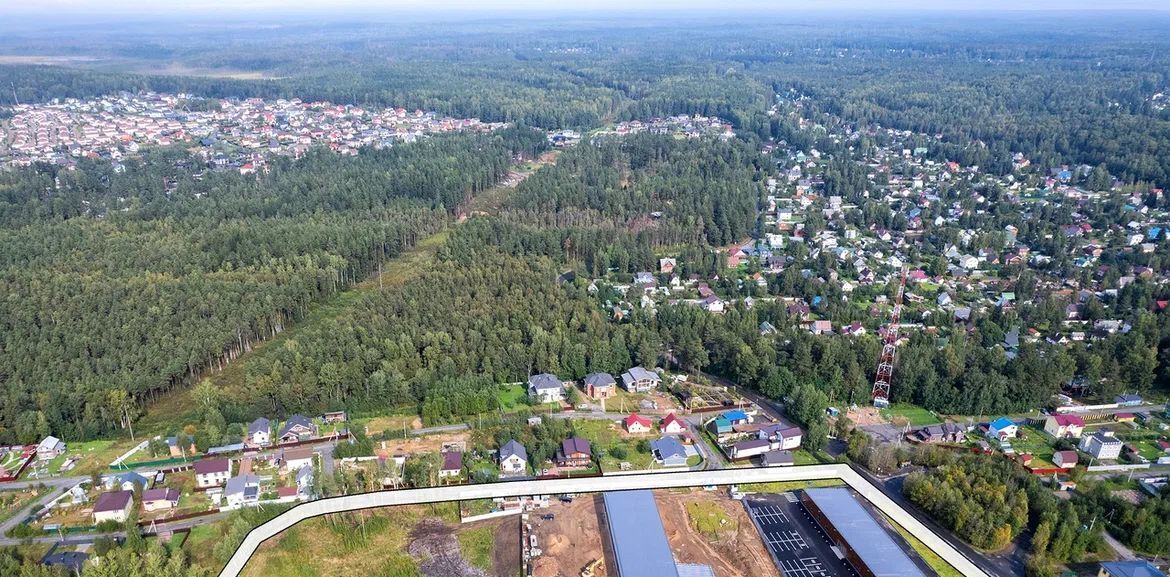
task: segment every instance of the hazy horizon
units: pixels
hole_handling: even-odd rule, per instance
[[[776,13],[842,11],[886,12],[913,11],[947,12],[952,11],[1006,12],[1133,11],[1170,11],[1170,4],[1151,0],[1122,0],[1106,3],[1084,0],[1045,0],[1023,3],[1006,0],[959,0],[942,3],[925,0],[897,0],[878,2],[859,0],[824,0],[812,4],[793,0],[743,0],[732,5],[695,0],[591,0],[574,0],[552,3],[535,0],[498,0],[487,2],[468,0],[441,0],[437,2],[418,0],[203,0],[181,1],[119,0],[42,0],[32,3],[11,2],[0,4],[0,15],[49,16],[66,19],[84,16],[140,15],[148,16],[204,14],[218,17],[243,15],[366,14],[406,12],[448,17],[494,13],[625,13],[667,10],[676,15],[682,13],[730,13],[753,12]]]

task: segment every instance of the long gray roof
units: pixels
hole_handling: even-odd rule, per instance
[[[856,554],[877,577],[926,577],[905,551],[857,500],[849,489],[840,487],[807,489],[805,493],[828,520]]]
[[[547,373],[542,373],[528,377],[528,385],[536,390],[547,390],[564,388],[559,378],[554,375]]]
[[[606,519],[617,563],[617,577],[679,577],[679,573],[666,537],[664,529],[652,492],[647,489],[603,493]]]

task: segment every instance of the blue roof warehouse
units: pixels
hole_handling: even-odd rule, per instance
[[[714,573],[709,566],[677,564],[668,543],[663,525],[652,492],[647,489],[603,493],[605,519],[616,563],[616,577],[713,577]]]
[[[840,549],[860,577],[922,577],[926,575],[907,553],[858,501],[848,489],[840,487],[809,489],[804,492],[801,501],[805,508],[821,528]]]

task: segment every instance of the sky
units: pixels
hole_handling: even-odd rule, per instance
[[[638,11],[703,12],[709,11],[770,12],[821,10],[969,10],[992,11],[1046,10],[1057,11],[1082,10],[1170,10],[1170,2],[1162,0],[725,0],[718,2],[694,0],[363,0],[12,0],[0,0],[0,14],[27,15],[39,14],[65,16],[87,14],[120,14],[153,15],[203,13],[214,14],[269,13],[275,15],[295,13],[328,13],[335,14],[407,11],[443,14],[501,12],[625,12]]]

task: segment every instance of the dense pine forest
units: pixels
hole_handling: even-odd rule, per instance
[[[106,164],[84,163],[74,172],[41,165],[0,175],[0,290],[8,304],[0,310],[0,372],[7,392],[0,407],[5,442],[26,441],[53,432],[81,439],[127,426],[154,395],[189,383],[204,371],[217,368],[302,316],[309,305],[365,278],[379,263],[447,225],[449,212],[478,191],[493,185],[509,167],[513,153],[531,153],[543,145],[543,135],[523,129],[485,136],[451,136],[346,158],[325,151],[273,164],[268,174],[248,175],[188,170],[197,160],[171,149],[148,154],[117,173]]]

